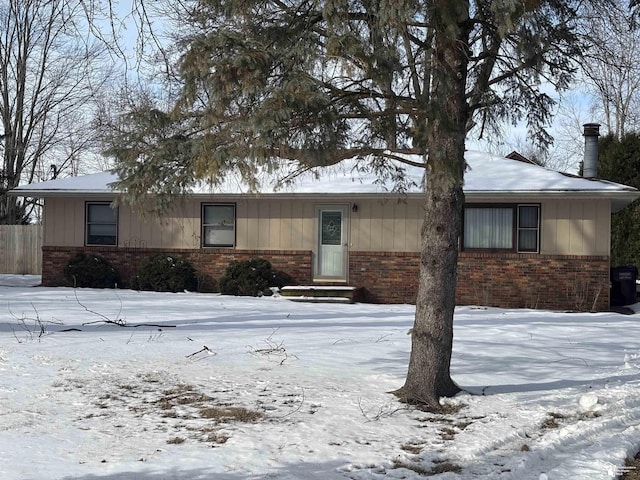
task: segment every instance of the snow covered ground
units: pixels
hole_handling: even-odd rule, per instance
[[[627,457],[640,449],[640,316],[610,313],[582,314],[461,307],[456,311],[453,376],[467,392],[448,402],[460,408],[454,414],[434,415],[401,405],[388,392],[402,385],[408,360],[414,308],[408,305],[334,305],[295,303],[281,298],[236,298],[205,294],[165,294],[125,291],[33,287],[39,277],[0,276],[0,480],[82,480],[397,479],[481,479],[590,480],[614,478]]]

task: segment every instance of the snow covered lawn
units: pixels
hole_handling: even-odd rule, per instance
[[[78,480],[403,479],[434,478],[445,479],[613,479],[626,458],[640,449],[640,315],[581,314],[461,307],[456,310],[453,377],[467,392],[449,401],[459,411],[437,416],[401,405],[387,392],[402,385],[409,356],[412,305],[322,304],[295,303],[281,298],[237,298],[206,294],[164,294],[127,291],[32,287],[38,277],[2,276],[0,285],[0,480],[70,479]]]

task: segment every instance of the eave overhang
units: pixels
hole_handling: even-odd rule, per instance
[[[502,201],[534,201],[552,198],[589,199],[597,198],[611,200],[611,212],[617,212],[640,197],[640,191],[630,188],[626,190],[543,190],[539,191],[525,190],[497,191],[490,190],[482,191],[465,191],[465,198],[467,202],[475,202],[490,201],[498,199]],[[408,193],[390,192],[373,193],[369,192],[337,193],[293,193],[289,192],[263,193],[213,193],[191,193],[183,195],[188,198],[213,198],[224,200],[247,198],[300,199],[305,198],[325,201],[330,197],[332,201],[341,200],[407,198],[421,198],[424,193],[412,192]],[[60,197],[115,198],[120,192],[114,190],[110,191],[102,189],[66,190],[47,189],[43,190],[23,188],[7,192],[11,196],[35,198]]]

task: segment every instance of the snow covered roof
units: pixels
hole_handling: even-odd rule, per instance
[[[604,196],[612,199],[615,211],[640,197],[640,192],[635,188],[604,180],[583,178],[502,157],[480,152],[468,151],[465,156],[468,166],[465,176],[464,192],[469,199],[501,196],[566,195],[590,197],[595,196]],[[247,185],[237,175],[229,174],[221,185],[215,186],[204,184],[193,190],[191,195],[233,195],[244,194],[279,195],[330,195],[334,196],[351,195],[379,195],[392,193],[393,185],[379,182],[373,173],[363,174],[353,169],[353,163],[343,162],[337,166],[315,169],[296,178],[289,184],[280,187],[275,175],[266,173],[259,176],[259,188],[252,193]],[[119,193],[110,186],[118,178],[111,171],[82,176],[59,179],[17,187],[11,191],[11,195],[36,197],[107,194]],[[421,193],[422,177],[424,172],[422,168],[398,164],[405,168],[406,175],[412,184],[407,191],[408,195]],[[421,157],[414,156],[407,159],[420,163]]]

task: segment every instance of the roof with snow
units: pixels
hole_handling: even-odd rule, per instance
[[[481,152],[467,151],[465,157],[468,167],[465,173],[464,192],[469,199],[502,196],[564,196],[568,195],[582,197],[604,196],[612,199],[614,210],[620,209],[640,196],[640,192],[635,188],[605,180],[585,178],[555,171],[535,165]],[[380,182],[374,173],[362,173],[356,170],[353,162],[345,161],[333,167],[317,167],[293,179],[290,183],[282,184],[277,180],[293,172],[294,163],[283,161],[283,168],[277,174],[269,173],[258,174],[259,186],[252,191],[239,175],[231,173],[218,185],[202,184],[192,190],[190,195],[231,195],[248,194],[297,196],[322,195],[342,196],[347,195],[376,195],[393,194],[394,186],[391,182]],[[66,178],[20,186],[11,191],[11,195],[37,197],[90,195],[120,193],[111,186],[117,179],[116,173],[103,172],[83,176]],[[410,195],[422,193],[423,168],[397,163],[404,170],[409,183],[406,193]],[[422,164],[421,156],[407,156],[408,160]]]

